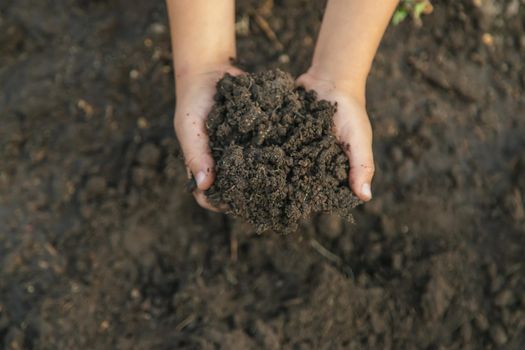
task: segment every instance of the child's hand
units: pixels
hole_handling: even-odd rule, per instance
[[[238,69],[227,64],[226,66],[211,67],[201,72],[183,74],[176,76],[176,92],[177,96],[174,123],[176,133],[183,152],[186,167],[196,181],[197,188],[193,192],[198,203],[204,208],[216,211],[218,210],[209,204],[203,192],[211,187],[215,177],[214,168],[214,161],[210,153],[208,137],[205,123],[214,101],[213,100],[216,90],[216,83],[226,73],[237,75],[243,73]]]
[[[337,103],[337,112],[334,117],[334,132],[348,157],[350,163],[349,182],[350,186],[355,194],[362,200],[367,201],[372,198],[371,189],[371,183],[374,172],[374,165],[372,149],[372,130],[365,106],[364,88],[356,87],[332,81],[308,72],[299,77],[297,81],[298,85],[304,86],[308,90],[313,90],[317,92],[318,98]]]

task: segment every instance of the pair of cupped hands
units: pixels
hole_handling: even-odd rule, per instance
[[[197,186],[193,193],[197,202],[204,208],[216,211],[220,211],[208,203],[204,192],[211,187],[215,179],[214,162],[210,152],[206,127],[206,120],[214,102],[217,81],[227,73],[235,75],[245,74],[241,70],[229,64],[207,68],[197,72],[187,72],[176,75],[176,89],[177,101],[174,122],[175,129],[184,157],[189,176],[193,176]],[[316,91],[318,98],[337,103],[337,111],[334,117],[334,134],[339,142],[344,145],[343,149],[349,160],[350,167],[349,176],[349,184],[354,193],[363,201],[367,201],[372,198],[371,183],[374,172],[374,165],[372,149],[372,131],[369,119],[366,111],[364,86],[355,86],[350,82],[340,82],[329,79],[312,67],[297,79],[296,84],[308,90]]]

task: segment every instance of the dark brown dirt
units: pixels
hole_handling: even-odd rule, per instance
[[[388,30],[375,61],[367,89],[368,108],[374,130],[376,169],[373,200],[355,209],[355,226],[333,215],[320,215],[301,223],[297,235],[256,235],[251,227],[223,215],[203,211],[185,191],[186,174],[172,128],[174,94],[166,13],[163,2],[111,0],[0,0],[0,350],[127,349],[161,350],[168,349],[525,349],[525,93],[525,7],[516,0],[485,1],[477,8],[472,0],[436,0],[434,13],[423,18],[423,28],[415,29],[409,21]],[[250,73],[279,68],[296,76],[307,69],[322,14],[323,1],[277,0],[269,13],[257,10],[264,1],[238,0],[238,56]],[[254,9],[268,22],[285,49],[277,48],[253,19]],[[482,39],[487,32],[493,39],[487,46]]]
[[[300,220],[308,218],[312,213],[321,212],[336,213],[349,220],[353,219],[350,211],[360,202],[348,186],[348,161],[332,132],[332,120],[337,107],[326,101],[318,101],[314,92],[294,87],[294,80],[290,75],[279,70],[236,76],[227,75],[218,82],[214,105],[207,121],[207,126],[212,154],[216,162],[216,181],[207,193],[210,203],[218,207],[225,204],[229,208],[227,212],[254,225],[257,232],[272,230],[279,233],[294,232]]]

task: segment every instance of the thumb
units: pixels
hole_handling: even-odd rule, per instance
[[[214,167],[214,162],[209,148],[208,137],[205,127],[204,119],[192,115],[188,113],[182,116],[176,115],[174,124],[177,137],[181,146],[186,166],[195,180],[198,189],[202,191],[210,188],[215,178]]]
[[[375,170],[372,147],[372,134],[370,124],[367,117],[366,120],[355,119],[346,123],[340,130],[338,137],[342,143],[345,152],[349,160],[350,165],[349,178],[349,183],[352,190],[361,200],[368,201],[372,198],[371,185]]]

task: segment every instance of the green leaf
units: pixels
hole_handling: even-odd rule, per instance
[[[402,8],[398,8],[394,13],[392,20],[393,25],[397,25],[403,21],[408,16],[408,12],[404,9]]]
[[[425,1],[421,1],[415,5],[413,12],[414,17],[419,19],[421,16],[427,5],[427,2]]]

